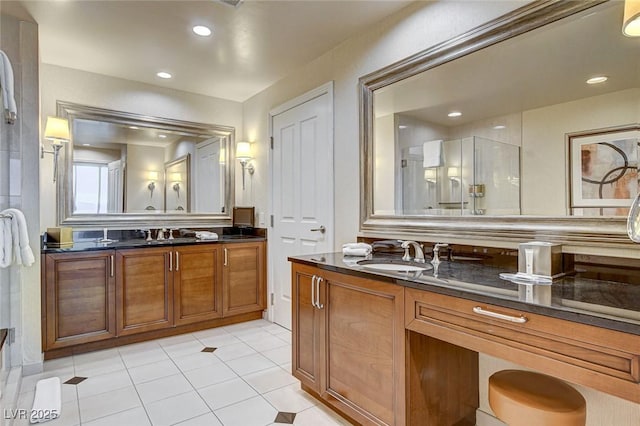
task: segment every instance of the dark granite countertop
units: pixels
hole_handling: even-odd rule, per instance
[[[520,285],[501,279],[499,273],[516,271],[481,265],[476,262],[453,261],[441,261],[435,274],[430,263],[422,264],[430,269],[419,272],[385,272],[370,270],[357,263],[365,257],[346,257],[339,253],[319,254],[288,257],[290,261],[318,267],[322,269],[378,280],[414,288],[533,313],[634,334],[640,335],[640,286],[631,284],[582,278],[578,275],[565,277],[554,281],[552,285]],[[374,259],[389,260],[389,256],[377,255]]]
[[[267,240],[264,236],[243,235],[220,235],[218,240],[200,240],[194,237],[178,237],[171,240],[167,239],[160,241],[155,240],[147,241],[143,238],[135,238],[118,240],[107,244],[98,242],[96,238],[80,239],[75,240],[72,246],[63,248],[59,247],[48,247],[44,244],[41,250],[42,253],[59,253],[76,252],[100,250],[119,249],[142,248],[176,246],[196,244],[240,243],[244,242],[261,241]]]

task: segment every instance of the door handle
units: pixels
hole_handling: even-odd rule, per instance
[[[228,264],[227,248],[225,248],[223,249],[224,257],[224,266],[227,266]]]
[[[178,271],[179,271],[179,252],[176,251],[176,265],[175,270]]]
[[[171,272],[173,269],[173,252],[169,252],[169,271]]]
[[[318,308],[319,309],[323,309],[324,307],[324,305],[320,303],[320,284],[323,280],[324,282],[323,278],[319,277],[317,277],[316,284],[316,305]]]
[[[114,275],[114,257],[112,254],[110,257],[110,276],[113,277]]]
[[[315,300],[315,283],[317,278],[314,274],[312,277],[311,286],[311,302],[313,307],[317,307]]]
[[[326,228],[322,225],[318,228],[310,229],[310,231],[315,232],[321,232],[319,233],[324,234],[326,232]]]

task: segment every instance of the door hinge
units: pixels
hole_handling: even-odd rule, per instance
[[[270,304],[273,305],[274,305],[275,299],[275,295],[276,294],[272,293],[270,295]]]
[[[274,145],[274,139],[272,135],[270,138],[270,147],[273,151]]]
[[[274,227],[274,215],[270,215],[270,227]]]

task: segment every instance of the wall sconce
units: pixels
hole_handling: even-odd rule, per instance
[[[451,181],[460,182],[460,171],[458,167],[448,167],[447,170],[447,175]]]
[[[48,116],[44,134],[44,139],[50,140],[52,149],[51,151],[45,150],[44,146],[41,142],[41,158],[44,158],[44,153],[53,154],[54,159],[53,182],[57,181],[59,151],[70,139],[68,120],[61,118]]]
[[[181,197],[180,196],[180,183],[182,182],[182,178],[181,173],[172,173],[171,176],[171,181],[174,182],[173,187],[172,185],[173,190],[177,193],[177,198]]]
[[[242,189],[245,190],[245,170],[247,170],[251,176],[253,175],[255,170],[253,165],[247,163],[252,159],[251,154],[251,144],[248,142],[237,142],[236,147],[236,158],[239,160],[242,167]]]
[[[149,183],[147,187],[149,189],[150,193],[150,198],[152,198],[154,189],[155,189],[155,183],[158,179],[158,172],[156,171],[149,171],[148,174]]]
[[[640,0],[625,0],[624,14],[623,21],[623,26],[622,30],[624,35],[630,37],[640,37]]]
[[[219,162],[222,166],[223,165],[226,163],[226,152],[225,148],[221,148],[219,154]]]
[[[427,182],[432,183],[436,183],[437,181],[437,173],[436,169],[429,168],[424,170],[424,180]]]

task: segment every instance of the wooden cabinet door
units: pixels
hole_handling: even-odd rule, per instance
[[[326,271],[322,271],[323,279],[320,283],[320,300],[325,316],[322,333],[326,361],[321,395],[362,424],[405,425],[404,350],[405,345],[404,318],[404,288],[400,286]]]
[[[223,276],[224,283],[223,306],[223,317],[244,313],[264,310],[266,306],[266,285],[265,242],[251,242],[244,243],[225,244],[223,256],[224,269]]]
[[[43,345],[45,350],[108,339],[116,336],[115,305],[114,250],[71,253],[48,254],[44,256],[43,307]]]
[[[294,263],[292,263],[292,270],[292,367],[293,375],[305,385],[319,393],[320,389],[321,366],[324,362],[324,353],[321,349],[320,330],[323,312],[312,304],[314,279],[319,273],[319,269]]]
[[[173,326],[173,269],[175,260],[171,248],[151,248],[118,250],[116,254],[116,265],[117,329],[118,335],[126,335],[165,328]]]
[[[217,244],[200,245],[176,247],[174,251],[175,255],[174,282],[174,300],[175,324],[180,325],[222,317],[222,248]]]

